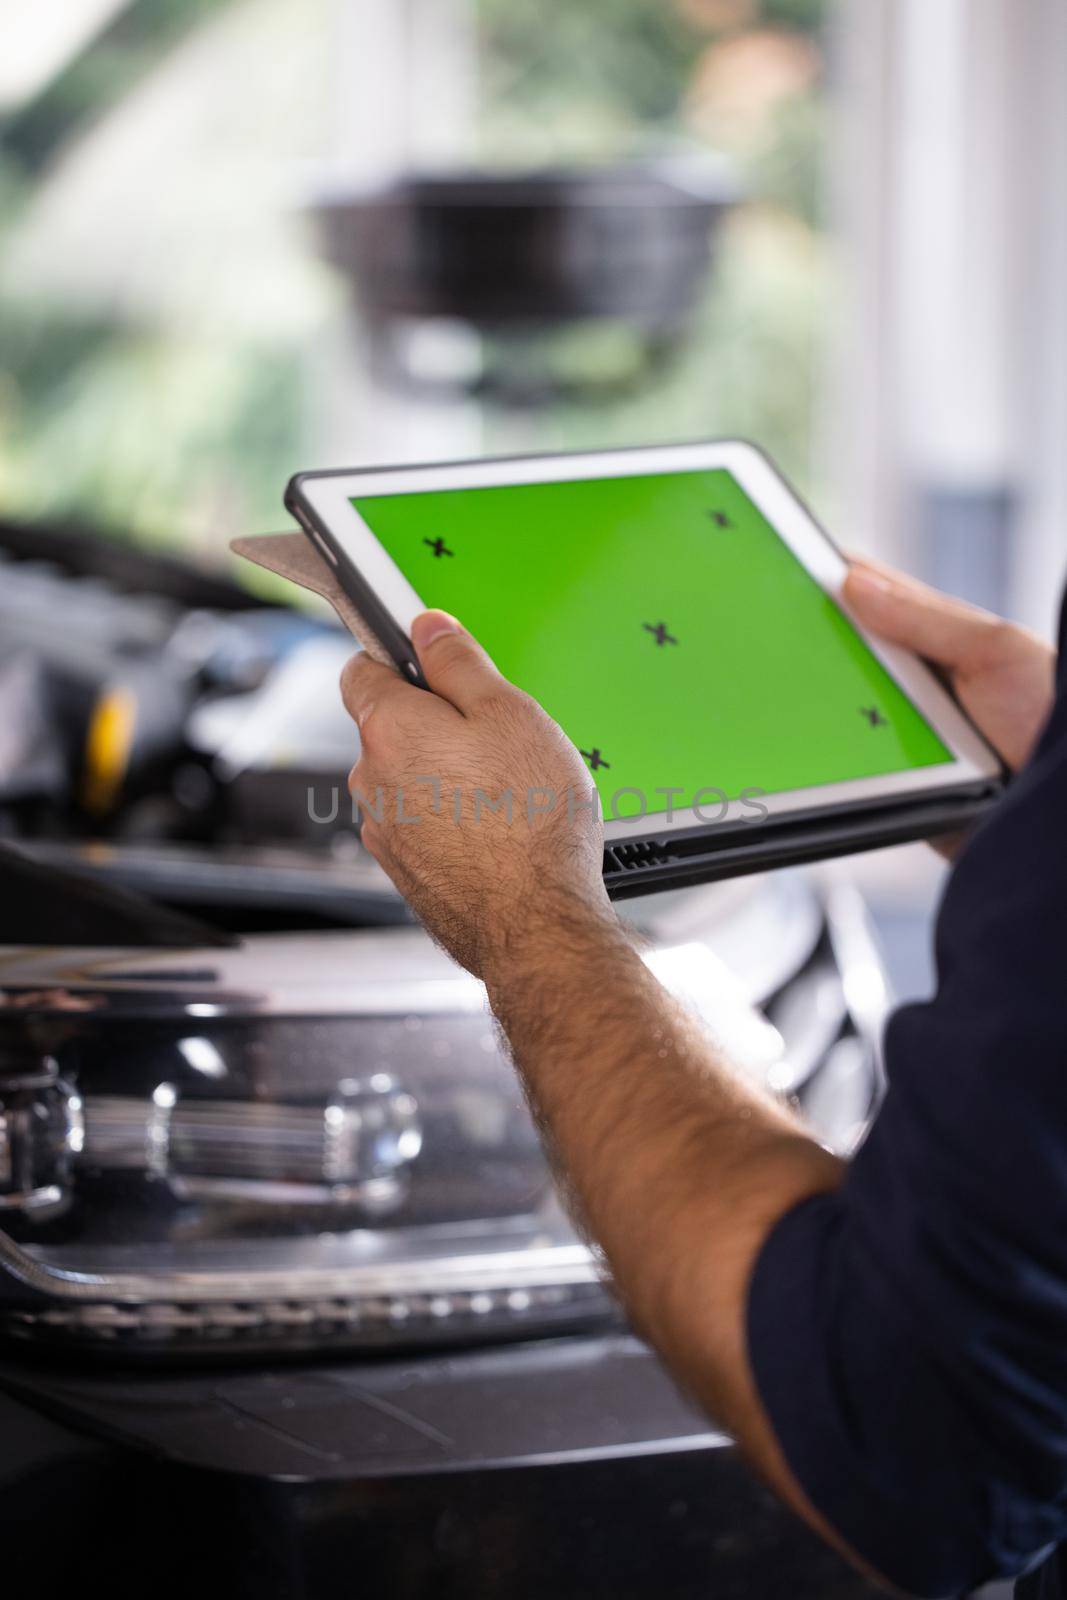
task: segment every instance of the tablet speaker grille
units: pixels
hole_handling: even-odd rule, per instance
[[[677,852],[661,842],[640,840],[630,843],[620,843],[604,847],[604,872],[632,871],[653,866],[665,865],[679,858]]]

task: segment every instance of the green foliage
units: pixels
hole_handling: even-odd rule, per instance
[[[669,124],[677,113],[680,96],[703,41],[671,5],[640,0],[551,0],[478,0],[484,85],[485,150],[490,159],[550,157],[591,158],[613,154],[632,141],[634,126],[654,129]]]
[[[480,25],[483,80],[483,144],[487,159],[609,158],[653,135],[678,131],[682,104],[692,72],[714,35],[688,20],[680,7],[665,0],[560,0],[475,0]],[[762,0],[758,23],[786,27],[814,36],[821,32],[830,0]]]
[[[811,427],[822,362],[821,336],[829,298],[830,268],[821,230],[826,115],[820,90],[781,100],[729,152],[741,173],[748,200],[725,230],[717,268],[693,332],[681,352],[638,377],[637,335],[623,327],[569,330],[521,354],[531,381],[574,378],[570,393],[545,411],[491,417],[490,448],[569,448],[733,434],[759,439],[804,486],[810,486]],[[500,161],[609,160],[660,144],[693,143],[686,101],[703,55],[718,43],[715,32],[695,27],[670,0],[589,0],[578,7],[563,0],[477,0],[482,29],[484,146]],[[818,39],[833,0],[763,0],[752,26],[788,28]]]
[[[824,181],[827,120],[824,104],[818,95],[789,98],[775,111],[764,137],[743,162],[748,193],[762,204],[769,204],[801,219],[812,228],[822,227],[824,220],[825,185]]]
[[[149,543],[194,542],[246,527],[264,526],[277,517],[282,474],[303,464],[295,458],[301,430],[299,353],[265,343],[218,343],[111,323],[56,318],[24,306],[11,320],[4,353],[6,380],[0,399],[6,450],[0,466],[0,497],[8,510],[28,517],[86,513],[105,527],[134,528]]]
[[[822,337],[832,284],[826,244],[801,224],[770,211],[739,214],[725,230],[716,272],[683,350],[654,379],[631,392],[622,387],[616,398],[594,393],[592,404],[575,398],[517,421],[505,414],[492,418],[488,444],[491,450],[590,448],[733,436],[751,438],[761,443],[799,484],[811,490],[810,431],[823,357]]]
[[[804,32],[814,34],[820,32],[825,22],[829,0],[763,0],[761,8],[763,19],[769,23],[791,27]]]
[[[649,4],[647,0],[585,0],[579,7],[567,0],[480,0],[479,8],[486,66],[522,84],[525,92],[551,93],[559,101],[579,92],[592,99],[617,99],[631,118],[658,117],[672,110],[700,44],[700,37],[669,4]]]

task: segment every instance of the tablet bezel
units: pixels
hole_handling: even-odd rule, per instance
[[[301,474],[291,481],[285,502],[312,537],[320,533],[330,555],[345,557],[404,637],[425,604],[352,505],[351,498],[720,469],[728,470],[811,576],[832,597],[871,650],[951,752],[951,762],[874,777],[840,781],[759,797],[768,822],[824,811],[973,790],[1001,778],[1002,764],[928,666],[913,654],[879,639],[864,629],[842,598],[841,588],[848,569],[843,555],[771,462],[756,446],[740,440],[702,443]],[[754,815],[751,790],[715,805],[716,816],[708,817],[711,801],[697,807],[604,818],[606,843],[698,829],[751,825]]]

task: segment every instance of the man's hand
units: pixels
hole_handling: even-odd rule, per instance
[[[524,941],[550,924],[586,914],[611,918],[602,876],[602,828],[594,801],[595,790],[580,756],[560,729],[534,701],[503,678],[477,642],[448,614],[432,610],[415,619],[411,636],[431,694],[404,681],[395,671],[362,655],[349,662],[341,679],[345,704],[359,726],[363,750],[348,783],[363,812],[362,841],[396,883],[431,934],[469,971],[484,979]]]
[[[842,594],[858,619],[871,631],[892,642],[911,649],[945,669],[958,699],[983,735],[1014,772],[1029,758],[1053,705],[1056,654],[1050,646],[1031,632],[874,562],[854,560]]]

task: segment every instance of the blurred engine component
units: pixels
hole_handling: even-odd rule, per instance
[[[289,782],[295,763],[280,750],[257,762],[257,774],[228,789],[225,781],[238,775],[212,766],[212,752],[189,740],[190,720],[222,700],[238,704],[238,721],[255,709],[246,698],[287,668],[288,658],[318,647],[336,660],[351,652],[340,629],[292,611],[265,607],[220,580],[196,577],[195,569],[153,557],[35,529],[41,550],[31,558],[25,531],[0,526],[0,831],[37,837],[91,831],[142,839],[216,837],[224,831],[256,841],[273,827],[276,839],[305,834],[306,790]],[[201,593],[228,605],[228,610],[186,609],[172,594],[195,597]],[[271,801],[273,775],[278,778],[279,800],[257,821],[256,801]],[[339,754],[329,773],[342,784],[350,762]],[[308,703],[324,703],[319,676]],[[166,592],[138,588],[148,578]],[[310,831],[312,840],[325,844],[322,829]]]
[[[68,1201],[74,1155],[82,1149],[84,1127],[80,1097],[59,1077],[54,1060],[47,1059],[26,1071],[12,1070],[10,1059],[0,1066],[0,1213],[50,1214]]]
[[[0,804],[30,800],[38,796],[58,797],[64,792],[66,781],[66,762],[64,749],[56,727],[47,675],[38,657],[17,645],[0,643],[0,707],[4,708],[0,726]]]

